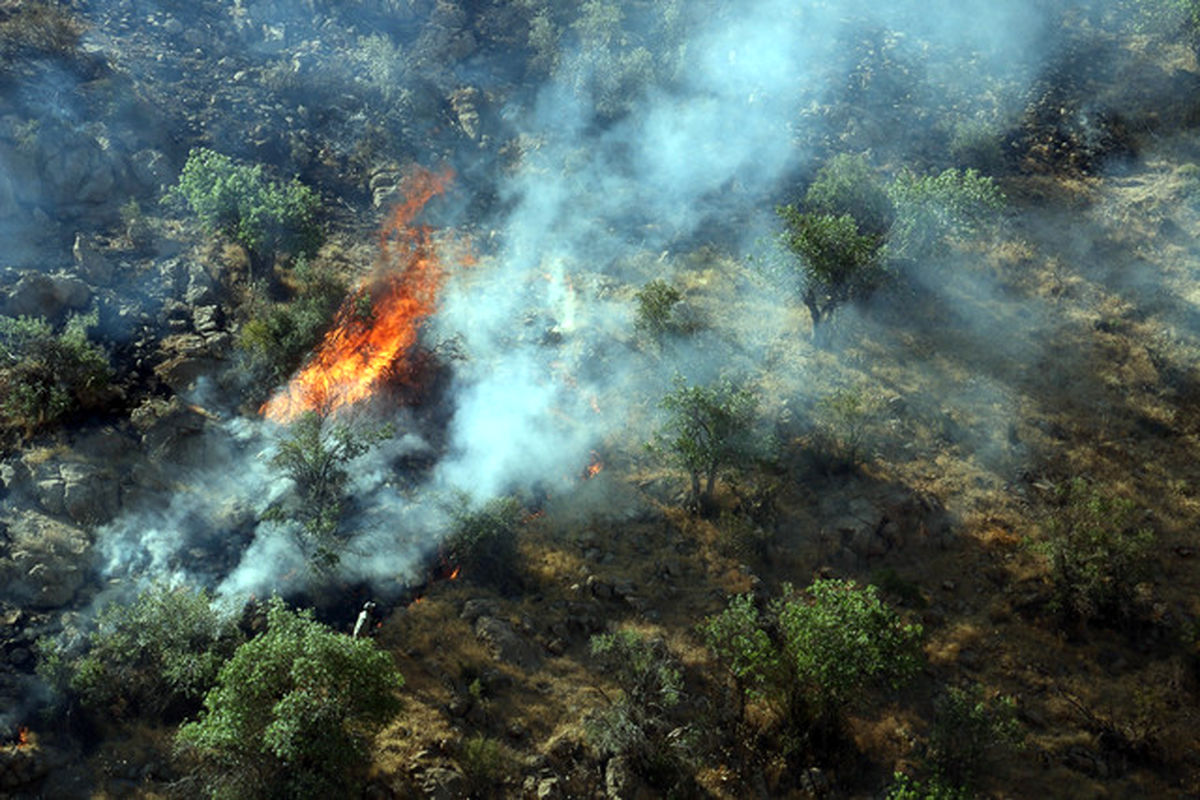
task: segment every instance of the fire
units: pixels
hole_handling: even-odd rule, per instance
[[[449,580],[457,580],[459,576],[461,571],[461,565],[456,565],[451,572],[449,576]]]
[[[593,478],[603,470],[604,464],[596,450],[591,451],[591,460],[584,470],[583,479],[586,480]]]
[[[405,178],[401,188],[405,199],[394,208],[380,235],[380,264],[373,279],[347,299],[311,361],[291,380],[290,384],[262,407],[261,414],[277,422],[290,422],[307,411],[329,413],[368,398],[383,379],[406,370],[406,358],[416,344],[422,323],[436,310],[437,296],[445,274],[434,240],[432,229],[423,225],[413,226],[413,220],[430,199],[445,192],[453,176],[449,169],[439,174],[419,168]]]
[[[17,747],[26,747],[29,743],[29,729],[25,726],[19,726],[17,733]]]

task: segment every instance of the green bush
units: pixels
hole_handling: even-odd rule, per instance
[[[474,509],[467,498],[462,498],[452,511],[453,527],[442,546],[443,558],[447,564],[461,569],[463,576],[482,584],[491,584],[503,591],[513,588],[517,581],[517,553],[516,540],[522,516],[522,508],[516,498],[499,496]]]
[[[299,258],[292,271],[297,285],[294,299],[286,302],[271,302],[261,295],[250,304],[249,317],[239,330],[237,344],[245,360],[245,369],[260,390],[265,391],[285,381],[319,342],[333,320],[347,293],[346,283],[331,271],[321,268],[304,258]]]
[[[785,594],[771,603],[766,613],[759,613],[750,594],[733,597],[723,612],[710,617],[699,626],[702,639],[733,678],[741,700],[762,700],[779,710],[785,727],[807,736],[816,733],[819,740],[839,730],[843,713],[861,699],[866,689],[883,684],[897,686],[911,678],[919,668],[921,627],[906,623],[879,599],[875,586],[860,587],[846,580],[818,580],[802,595],[785,585]]]
[[[168,199],[182,199],[206,228],[226,235],[245,248],[253,264],[261,268],[269,267],[278,250],[294,256],[313,254],[325,236],[318,220],[320,200],[316,192],[296,180],[284,183],[267,178],[262,165],[249,166],[237,164],[229,157],[205,148],[194,148],[182,170],[177,184],[168,194]]]
[[[883,800],[971,800],[972,796],[970,792],[963,788],[948,782],[944,779],[936,776],[926,781],[918,781],[902,773],[896,772],[893,777],[893,782],[888,788]]]
[[[343,508],[347,498],[347,486],[350,476],[345,465],[393,434],[392,428],[361,429],[323,417],[314,412],[307,412],[292,423],[270,463],[295,485],[294,502],[284,502],[269,508],[264,517],[273,521],[295,523],[296,539],[315,570],[331,569],[339,563],[345,540],[341,525]]]
[[[404,683],[389,653],[378,650],[370,638],[355,639],[335,632],[313,620],[310,611],[292,612],[277,598],[269,603],[266,631],[240,646],[220,671],[214,688],[204,697],[204,709],[197,720],[181,727],[176,740],[182,753],[194,759],[210,796],[217,798],[303,798],[356,796],[370,758],[370,740],[401,711],[397,692]]]
[[[629,630],[594,636],[591,641],[591,651],[602,670],[613,677],[622,693],[586,721],[586,730],[591,744],[603,756],[624,756],[629,758],[636,771],[663,793],[687,796],[688,764],[694,749],[695,729],[676,716],[685,697],[683,675],[679,662],[663,640]]]
[[[478,734],[465,740],[457,760],[475,797],[501,796],[500,788],[511,773],[513,757],[499,740]]]
[[[1136,585],[1148,576],[1151,563],[1150,551],[1154,541],[1152,531],[1136,525],[1137,509],[1131,500],[1115,496],[1078,478],[1056,487],[1057,506],[1049,512],[1044,527],[1045,538],[1037,548],[1049,562],[1055,595],[1055,606],[1067,622],[1084,624],[1093,619],[1111,623],[1129,622],[1133,616]]]
[[[829,473],[840,472],[856,468],[868,455],[868,445],[872,426],[879,418],[882,407],[879,395],[859,387],[841,389],[819,399],[815,405],[812,421],[812,451],[820,465]]]
[[[206,591],[158,584],[141,591],[132,603],[112,602],[102,609],[87,640],[87,651],[74,660],[56,643],[43,644],[40,671],[60,688],[74,691],[86,707],[121,719],[137,716],[172,717],[199,705],[199,699],[214,685],[219,668],[232,653],[241,638],[233,618],[215,607],[213,597]]]
[[[850,214],[861,232],[882,237],[890,229],[894,216],[892,202],[883,182],[864,157],[850,154],[840,154],[835,156],[820,169],[805,193],[803,208],[808,213],[837,217]]]
[[[758,399],[752,391],[725,378],[707,386],[691,386],[681,377],[677,376],[672,391],[660,401],[660,407],[667,412],[667,421],[649,445],[650,449],[661,454],[689,473],[691,484],[690,504],[703,511],[711,508],[716,478],[721,471],[740,466],[764,451],[763,443],[755,434]]]
[[[656,340],[668,334],[679,330],[679,323],[674,314],[676,308],[682,299],[682,294],[677,289],[661,279],[657,279],[646,283],[635,295],[636,307],[635,328],[644,332]]]
[[[904,623],[896,613],[879,599],[876,586],[861,587],[850,581],[825,579],[814,582],[806,591],[807,598],[789,592],[775,603],[784,657],[810,710],[820,715],[834,715],[855,702],[867,687],[884,684],[896,687],[910,679],[920,667],[920,625]]]
[[[1021,739],[1021,730],[1016,718],[1014,700],[1010,697],[1002,696],[991,699],[985,697],[982,688],[976,683],[967,688],[951,687],[936,701],[934,722],[928,741],[928,761],[935,775],[946,783],[970,789],[987,766],[987,759],[992,752],[1004,746],[1015,746]]]
[[[886,275],[880,257],[882,239],[879,235],[861,232],[853,216],[802,212],[793,205],[778,207],[777,212],[784,224],[781,242],[794,257],[793,266],[799,273],[802,280],[801,298],[811,314],[814,340],[821,344],[825,338],[825,324],[836,308],[846,303],[867,297],[882,283]]]
[[[72,317],[59,334],[42,318],[0,316],[0,418],[6,426],[24,429],[27,434],[38,428],[58,422],[74,412],[98,407],[108,397],[112,375],[106,354],[88,338],[87,330],[97,322],[97,313]]]
[[[994,217],[1004,204],[1004,197],[992,178],[982,176],[975,170],[948,169],[938,174],[919,176],[905,169],[888,185],[887,190],[896,210],[896,217],[890,232],[887,253],[890,258],[917,261],[942,255],[948,238],[965,236],[975,232],[986,222]]]

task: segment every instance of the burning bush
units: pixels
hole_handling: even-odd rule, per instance
[[[86,653],[74,659],[59,643],[43,643],[39,671],[60,688],[76,692],[85,706],[118,717],[180,715],[190,704],[197,703],[215,681],[219,667],[231,655],[241,638],[234,620],[214,607],[213,597],[206,591],[156,585],[143,590],[132,603],[112,602],[97,617],[94,630],[88,636]]]
[[[516,572],[517,549],[516,538],[522,512],[521,504],[511,496],[492,499],[480,507],[470,510],[469,500],[463,498],[452,513],[456,525],[443,544],[443,556],[446,562],[476,582],[493,585],[503,591],[511,589],[517,581]]]
[[[176,184],[165,199],[180,199],[186,203],[206,228],[230,237],[245,248],[253,264],[261,269],[269,268],[276,252],[283,251],[293,255],[312,254],[321,243],[324,233],[317,219],[320,208],[320,199],[316,192],[296,180],[285,183],[267,179],[262,165],[249,166],[237,164],[228,156],[203,148],[192,149]]]
[[[369,638],[355,639],[335,632],[315,621],[309,611],[292,612],[277,597],[269,604],[266,631],[240,646],[218,675],[216,686],[206,695],[200,719],[182,726],[176,739],[182,753],[195,759],[200,773],[212,797],[354,797],[369,758],[368,741],[401,710],[396,692],[404,685],[389,653],[378,650]]]
[[[75,316],[57,334],[45,319],[26,317],[15,318],[0,316],[0,418],[6,426],[22,428],[28,433],[37,428],[57,422],[77,410],[98,407],[106,397],[112,375],[106,354],[87,337],[88,328],[97,322],[94,314],[86,316]]]

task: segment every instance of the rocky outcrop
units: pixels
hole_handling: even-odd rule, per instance
[[[90,566],[91,540],[84,530],[35,511],[27,510],[0,522],[6,529],[7,544],[3,549],[4,557],[0,559],[0,583],[8,600],[29,608],[40,609],[58,608],[67,605],[84,583]]]

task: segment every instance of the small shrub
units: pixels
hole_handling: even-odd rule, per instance
[[[34,430],[60,421],[76,411],[99,407],[108,396],[112,374],[106,353],[88,339],[87,330],[97,322],[97,312],[88,315],[72,317],[58,334],[44,319],[27,317],[16,318],[0,316],[0,418],[6,426],[24,429],[27,434]]]
[[[838,390],[818,400],[815,405],[812,423],[812,446],[815,457],[826,472],[833,473],[846,471],[855,468],[866,459],[871,428],[878,419],[882,409],[881,397],[860,387]]]
[[[788,684],[787,669],[778,646],[769,635],[751,594],[733,596],[724,610],[701,623],[698,630],[706,645],[732,676],[741,702],[748,700],[764,699],[777,694]]]
[[[44,645],[43,675],[49,672],[57,685],[77,693],[84,706],[122,719],[140,715],[160,717],[177,715],[195,706],[215,682],[219,668],[239,644],[240,635],[233,617],[215,608],[213,597],[206,591],[158,584],[141,591],[132,603],[113,602],[102,609],[87,640],[87,651],[74,660],[56,644]]]
[[[893,777],[893,782],[888,788],[883,800],[971,800],[972,794],[962,787],[954,785],[941,777],[935,776],[925,781],[919,781],[904,774],[896,772]]]
[[[721,471],[740,466],[764,451],[764,443],[755,430],[758,402],[752,390],[724,378],[708,386],[692,386],[677,375],[672,391],[661,400],[660,407],[668,413],[667,421],[649,445],[651,450],[662,454],[689,473],[691,484],[690,504],[703,512],[711,507],[716,479]]]
[[[444,559],[448,564],[461,569],[464,576],[483,584],[492,584],[504,592],[513,587],[517,579],[517,554],[516,539],[522,515],[522,507],[516,499],[511,497],[493,498],[480,507],[472,509],[468,500],[464,497],[452,512],[454,527],[442,546]]]
[[[313,620],[310,611],[292,612],[277,598],[269,603],[266,631],[240,646],[220,671],[214,688],[204,697],[204,710],[197,720],[180,727],[176,740],[181,752],[193,759],[211,797],[346,797],[357,795],[370,759],[369,740],[401,711],[397,692],[404,683],[389,653],[378,650],[370,638],[355,639],[335,632]]]
[[[167,199],[182,199],[207,229],[226,235],[244,247],[253,264],[267,268],[278,250],[295,256],[313,254],[325,236],[318,220],[320,200],[316,192],[296,180],[285,183],[267,179],[262,165],[249,166],[237,164],[228,156],[203,148],[195,148],[191,152],[177,183],[168,194]]]
[[[473,796],[499,796],[499,789],[510,774],[513,758],[501,742],[493,738],[478,734],[465,740],[457,760],[470,785]]]
[[[1001,133],[995,125],[979,119],[958,120],[954,125],[948,146],[948,151],[953,163],[962,168],[975,169],[987,175],[997,175],[1005,170],[1005,155]]]
[[[623,693],[587,721],[586,730],[593,747],[603,756],[624,756],[629,758],[637,771],[659,790],[669,794],[686,790],[688,772],[687,765],[693,749],[695,730],[673,717],[684,698],[684,680],[678,660],[670,651],[662,639],[650,637],[630,630],[622,630],[615,633],[593,636],[590,649],[604,671],[613,677]]]
[[[1077,478],[1056,488],[1058,506],[1050,512],[1045,524],[1045,538],[1038,548],[1048,561],[1054,586],[1056,608],[1068,622],[1084,624],[1093,619],[1114,623],[1128,622],[1134,615],[1135,587],[1147,576],[1151,563],[1150,552],[1154,539],[1152,532],[1135,524],[1136,509],[1131,500],[1112,495]]]
[[[333,421],[314,412],[307,412],[292,423],[270,463],[284,475],[294,482],[296,503],[276,505],[267,510],[265,517],[273,521],[296,523],[296,538],[315,570],[331,569],[339,563],[344,542],[341,520],[350,475],[345,465],[364,454],[376,444],[392,435],[392,429],[387,426],[376,429],[357,429],[347,424]]]
[[[674,316],[675,309],[682,299],[682,294],[674,287],[662,280],[657,279],[647,283],[634,295],[637,305],[635,323],[636,329],[646,333],[656,340],[679,329],[678,321]]]
[[[935,704],[935,717],[928,744],[928,760],[935,775],[950,785],[971,788],[987,765],[988,758],[993,751],[1006,746],[1015,746],[1021,739],[1021,729],[1016,718],[1014,702],[1011,697],[1001,696],[991,699],[985,697],[981,687],[976,683],[967,688],[950,687]]]

